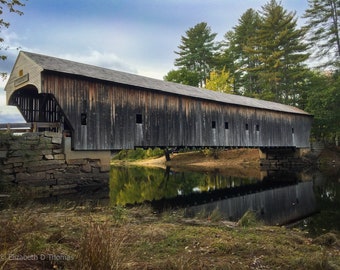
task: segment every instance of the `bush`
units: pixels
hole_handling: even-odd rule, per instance
[[[137,148],[134,150],[124,150],[120,151],[117,155],[113,157],[113,160],[137,160],[155,157],[159,157],[164,155],[164,151],[162,149],[158,148],[152,148],[154,149],[149,148],[145,150],[142,148]]]

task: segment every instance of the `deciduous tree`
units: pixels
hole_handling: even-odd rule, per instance
[[[206,84],[205,88],[209,89],[210,90],[214,90],[219,92],[228,93],[233,93],[233,90],[234,80],[231,76],[229,71],[226,71],[224,67],[220,72],[215,70],[210,72],[210,77],[206,79]]]
[[[308,84],[308,90],[306,93],[307,97],[306,102],[306,110],[314,115],[314,119],[312,129],[312,133],[313,137],[319,140],[325,140],[330,141],[338,140],[340,133],[340,106],[339,108],[340,100],[340,94],[339,90],[340,84],[340,77],[338,72],[333,73],[329,72],[310,71],[306,77]]]
[[[1,32],[0,39],[0,51],[2,51],[6,50],[6,45],[4,45],[5,41],[2,32],[3,34],[3,29],[7,28],[11,25],[10,24],[9,22],[4,20],[3,17],[4,12],[17,13],[15,14],[22,15],[23,13],[24,12],[20,11],[20,7],[23,7],[24,5],[21,1],[17,0],[0,0],[0,34]],[[1,53],[0,54],[0,59],[4,61],[5,59],[6,61],[7,57],[3,52]],[[5,77],[6,73],[5,72],[1,72],[1,77]]]
[[[200,82],[200,79],[199,74],[196,73],[185,68],[183,68],[176,70],[172,70],[167,73],[167,75],[165,75],[163,79],[166,81],[169,81],[182,84],[194,86],[198,86]]]

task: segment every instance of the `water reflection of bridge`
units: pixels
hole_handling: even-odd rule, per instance
[[[293,173],[270,173],[262,179],[237,177],[224,175],[192,172],[175,172],[170,170],[166,171],[160,169],[140,168],[127,168],[120,167],[112,169],[111,178],[111,203],[116,204],[150,203],[153,208],[160,212],[166,209],[173,209],[184,208],[187,217],[207,215],[207,217],[217,210],[223,219],[237,221],[248,209],[256,212],[262,220],[269,224],[282,224],[308,216],[316,211],[316,204],[312,181],[300,181],[300,177]]]
[[[254,211],[266,224],[285,224],[306,217],[316,212],[316,204],[312,182],[302,182],[280,187],[272,188],[248,194],[240,194],[234,197],[229,197],[213,202],[205,203],[201,205],[188,207],[186,210],[186,216],[194,216],[204,212],[207,215],[211,215],[214,211],[218,210],[222,218],[233,221],[239,220],[244,214],[248,210]]]

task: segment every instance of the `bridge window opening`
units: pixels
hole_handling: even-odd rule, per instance
[[[294,134],[294,128],[292,126],[292,134]]]
[[[256,128],[255,126],[257,132],[258,130],[259,132],[260,126],[259,128],[259,124],[256,124]]]
[[[249,125],[247,124],[245,124],[245,128],[247,132],[249,129]]]
[[[142,114],[136,114],[136,124],[142,124]]]
[[[87,125],[87,114],[85,113],[81,113],[81,125]]]
[[[212,129],[216,129],[216,121],[212,121]]]
[[[225,125],[225,129],[229,129],[229,125],[228,122],[225,122],[224,127]]]

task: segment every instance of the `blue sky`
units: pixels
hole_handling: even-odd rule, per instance
[[[206,22],[217,35],[216,41],[221,41],[225,33],[238,24],[238,20],[249,7],[259,11],[269,0],[138,0],[84,0],[80,1],[72,0],[21,0],[26,4],[22,9],[24,15],[20,16],[13,14],[3,14],[4,19],[10,22],[10,28],[1,30],[0,37],[4,37],[7,50],[8,60],[0,63],[0,70],[10,73],[18,53],[18,47],[22,50],[54,56],[108,68],[160,79],[170,70],[174,68],[175,51],[180,43],[181,37],[190,28],[201,22]],[[0,82],[0,122],[24,121],[18,115],[16,109],[5,105],[5,93],[3,89],[6,82]],[[282,6],[288,11],[296,11],[297,17],[301,17],[308,5],[307,0],[281,0]],[[302,25],[302,19],[297,20]]]

